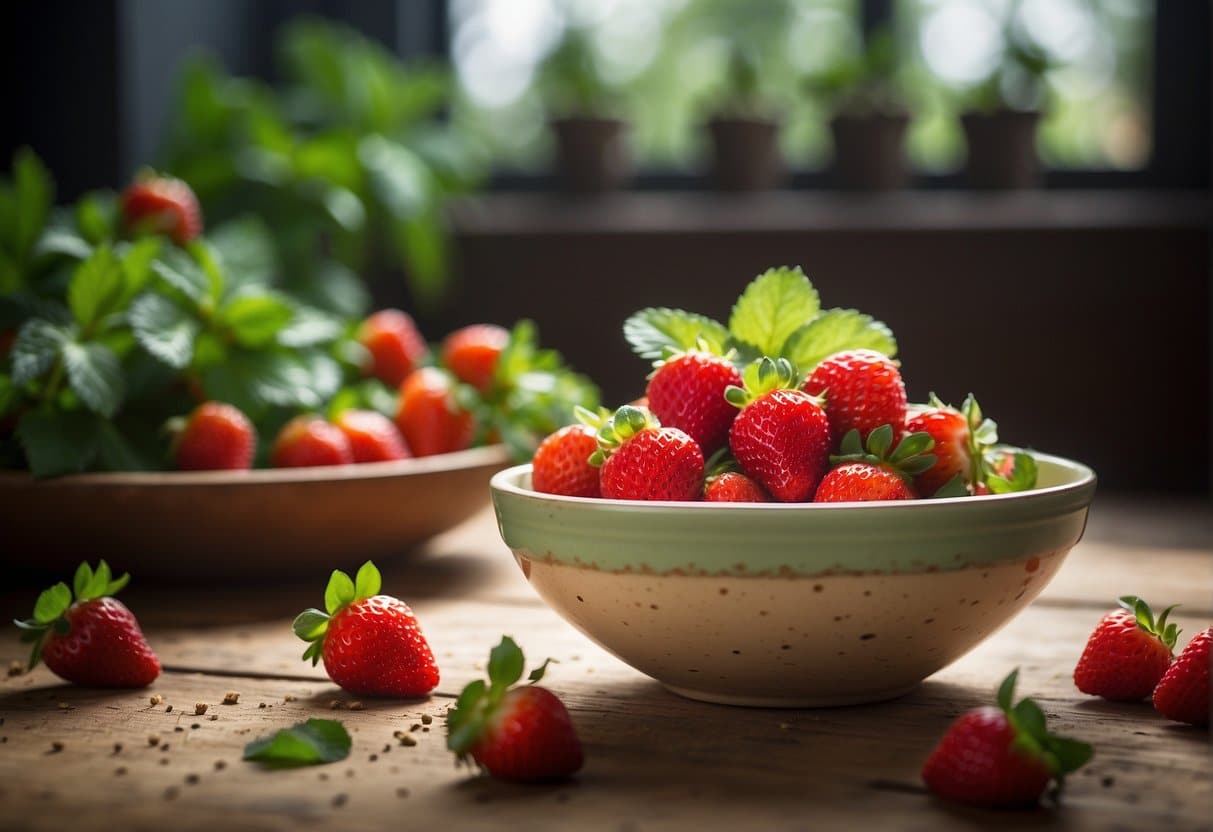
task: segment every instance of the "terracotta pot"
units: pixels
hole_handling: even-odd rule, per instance
[[[832,119],[830,125],[834,142],[834,175],[838,185],[845,188],[869,190],[888,190],[903,187],[909,178],[904,149],[904,137],[909,121],[908,115],[900,114],[873,113],[860,115],[839,114]]]
[[[551,127],[556,141],[557,169],[565,188],[577,193],[602,193],[620,188],[631,175],[630,160],[625,141],[626,123],[618,119],[590,116],[574,116],[552,120]]]
[[[715,117],[708,122],[707,129],[712,145],[712,175],[719,188],[730,191],[760,191],[775,187],[782,178],[784,171],[783,161],[778,142],[778,122],[759,118]]]
[[[968,146],[967,177],[971,186],[984,189],[1018,189],[1036,187],[1039,183],[1041,170],[1035,143],[1035,136],[1040,114],[1034,111],[1016,111],[1003,109],[990,113],[965,113],[961,119]]]

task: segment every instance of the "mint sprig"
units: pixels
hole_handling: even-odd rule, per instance
[[[331,763],[345,759],[350,752],[353,741],[341,721],[314,718],[285,729],[280,730],[269,736],[252,741],[245,746],[243,760],[258,762],[269,768],[286,768]]]

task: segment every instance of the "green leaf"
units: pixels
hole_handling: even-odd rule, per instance
[[[121,403],[125,392],[125,384],[120,362],[112,350],[98,343],[81,344],[73,341],[64,344],[63,355],[70,387],[87,407],[97,413],[108,418],[114,415]]]
[[[361,141],[358,148],[358,157],[365,169],[373,193],[390,215],[398,220],[408,219],[428,209],[433,195],[430,171],[417,155],[403,145],[379,135],[369,135]]]
[[[998,690],[996,700],[1000,708],[1006,712],[1010,712],[1013,703],[1014,689],[1017,681],[1018,669],[1014,669],[1002,682]]]
[[[325,591],[325,603],[327,612],[332,615],[354,602],[356,595],[355,584],[345,572],[338,570],[334,570]]]
[[[113,194],[95,192],[86,194],[78,201],[75,211],[76,225],[84,240],[93,245],[97,245],[110,239],[114,236],[117,224],[117,202]]]
[[[145,454],[136,449],[125,435],[111,422],[103,422],[100,426],[97,439],[97,467],[101,470],[113,472],[128,472],[157,470],[159,466]]]
[[[1005,478],[990,472],[986,477],[986,483],[992,492],[997,494],[1011,493],[1030,490],[1036,487],[1038,472],[1038,468],[1035,459],[1029,454],[1022,452],[1015,452],[1013,466],[1010,477]],[[987,468],[992,468],[992,464],[987,460]],[[993,458],[997,459],[998,453]]]
[[[124,291],[126,274],[121,263],[107,246],[101,246],[76,268],[68,287],[68,304],[78,324],[83,328],[89,328],[119,307]]]
[[[1048,734],[1045,716],[1039,706],[1032,699],[1023,699],[1012,708],[1012,714],[1018,726],[1039,742],[1043,742]]]
[[[556,660],[548,658],[539,666],[533,669],[528,675],[528,681],[533,684],[541,681],[546,672],[546,671],[550,664],[555,663]]]
[[[243,759],[262,763],[269,767],[289,767],[329,763],[345,759],[349,754],[352,743],[349,735],[342,723],[334,720],[310,719],[305,722],[280,730],[269,737],[254,740],[245,746]]]
[[[941,499],[948,498],[965,497],[969,496],[963,475],[958,473],[952,477],[931,496],[932,499]]]
[[[488,688],[484,680],[479,679],[471,682],[462,690],[453,708],[449,710],[447,723],[448,731],[447,748],[460,755],[467,753],[480,737],[484,724],[484,704]]]
[[[792,334],[784,347],[784,354],[806,374],[810,374],[821,361],[837,352],[855,349],[870,349],[881,353],[891,358],[897,353],[897,345],[892,333],[885,324],[853,309],[831,309],[824,312]]]
[[[375,596],[379,593],[382,586],[381,574],[373,562],[367,560],[358,571],[355,578],[355,600],[364,600]]]
[[[268,286],[273,282],[279,268],[272,233],[262,220],[251,216],[227,222],[208,232],[208,237],[220,261],[230,289],[250,285]]]
[[[62,255],[79,260],[85,260],[93,254],[93,246],[83,238],[74,232],[60,228],[48,228],[38,240],[33,252],[38,255]]]
[[[212,398],[228,402],[246,412],[270,406],[307,409],[319,409],[341,386],[341,368],[334,358],[319,352],[298,353],[233,351],[221,362],[205,368],[202,373],[204,387]],[[197,348],[200,354],[202,341],[200,337]],[[196,365],[202,360],[199,353]]]
[[[1058,776],[1070,773],[1082,767],[1094,756],[1094,750],[1090,744],[1076,740],[1060,737],[1050,736],[1047,747],[1057,761],[1059,771],[1054,774]]]
[[[75,596],[79,597],[83,595],[85,591],[92,581],[93,575],[93,570],[87,561],[83,561],[78,567],[75,573],[73,581],[73,589]]]
[[[372,299],[365,285],[358,275],[342,264],[331,260],[323,260],[313,266],[314,271],[309,271],[301,280],[292,282],[289,288],[294,296],[302,301],[323,311],[334,313],[344,318],[355,319],[364,317],[372,306]]]
[[[116,250],[121,259],[126,276],[123,302],[128,302],[142,291],[149,281],[153,273],[152,264],[161,250],[161,240],[150,236],[131,243],[122,243]]]
[[[22,416],[16,431],[16,435],[27,456],[33,477],[41,478],[82,471],[91,463],[96,454],[101,422],[94,414],[83,411],[62,412],[58,411],[38,410],[28,412]]]
[[[700,341],[706,343],[711,351],[722,354],[729,339],[728,330],[720,323],[707,317],[686,311],[666,308],[645,308],[630,316],[623,324],[624,336],[636,354],[645,359],[660,359],[667,350],[683,351],[695,348]]]
[[[71,334],[71,330],[51,323],[38,317],[26,322],[19,331],[10,354],[13,384],[21,386],[49,372],[58,361]]]
[[[275,337],[290,321],[294,314],[291,304],[277,294],[253,290],[233,298],[219,311],[219,321],[229,329],[238,343],[250,347],[261,347],[273,341]]]
[[[277,335],[277,340],[280,345],[291,348],[304,348],[332,342],[340,338],[344,330],[342,322],[336,317],[310,307],[296,307],[292,319]]]
[[[301,639],[305,641],[314,641],[322,636],[327,630],[330,619],[329,615],[319,610],[313,608],[304,611],[297,616],[292,625],[293,632]]]
[[[733,309],[728,328],[730,333],[739,340],[754,345],[763,355],[782,356],[784,345],[792,334],[814,318],[820,310],[820,301],[817,292],[799,267],[791,268],[772,268],[756,278],[743,292]]]
[[[145,293],[135,300],[128,313],[128,321],[140,345],[150,354],[167,365],[179,369],[186,367],[193,357],[195,340],[201,328],[197,319],[166,296],[153,293]]]
[[[161,252],[153,262],[151,268],[161,279],[184,294],[189,299],[200,305],[209,298],[211,289],[211,280],[203,269],[191,256],[180,249],[172,247]]]
[[[34,609],[34,620],[40,624],[49,624],[59,619],[72,603],[72,593],[65,583],[60,582],[40,594],[36,601]]]
[[[54,201],[54,185],[48,170],[36,154],[30,148],[22,148],[17,153],[14,161],[13,178],[17,210],[16,221],[16,254],[22,258],[30,251],[46,224]]]
[[[504,636],[499,644],[490,651],[488,670],[492,690],[503,690],[507,689],[521,678],[525,664],[524,656],[521,650],[511,637]]]
[[[434,302],[441,296],[449,270],[450,253],[444,215],[432,207],[399,222],[395,230],[395,240],[405,267],[405,275],[415,296],[422,302]]]

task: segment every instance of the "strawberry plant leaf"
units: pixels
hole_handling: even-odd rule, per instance
[[[344,326],[338,318],[311,307],[296,307],[292,318],[277,334],[277,342],[284,347],[299,349],[329,343],[338,339],[343,334]]]
[[[970,496],[963,476],[960,472],[952,477],[931,496],[932,499],[937,499],[963,497]]]
[[[1038,468],[1035,460],[1030,454],[1023,452],[1015,452],[1013,456],[1013,466],[1010,477],[1004,477],[994,473],[987,473],[985,481],[991,492],[998,494],[1009,493],[1030,490],[1036,487],[1038,472]],[[988,456],[986,463],[986,468],[992,470],[998,461],[1000,453],[996,452]]]
[[[525,664],[523,653],[514,640],[508,636],[504,636],[499,644],[490,651],[488,670],[491,686],[494,691],[503,691],[507,689],[521,678]]]
[[[116,230],[118,218],[117,201],[112,194],[94,192],[86,194],[79,199],[75,211],[75,222],[81,236],[91,245],[98,245],[112,238]]]
[[[73,334],[72,329],[59,326],[39,317],[26,322],[19,331],[10,355],[13,383],[20,386],[47,373],[59,361],[65,345]]]
[[[70,340],[63,347],[63,357],[71,389],[89,409],[107,418],[114,415],[122,401],[125,390],[125,385],[120,362],[112,350],[99,343],[82,344]]]
[[[728,327],[729,333],[739,341],[753,345],[764,355],[775,356],[783,355],[783,346],[793,333],[817,316],[820,309],[820,300],[816,290],[800,268],[779,267],[771,269],[755,278],[744,291],[733,308]]]
[[[161,250],[161,241],[157,238],[144,238],[133,243],[121,243],[115,250],[122,261],[122,266],[126,276],[125,287],[122,298],[122,303],[128,303],[146,287],[153,273],[152,264]]]
[[[339,570],[333,570],[325,592],[325,604],[327,612],[331,615],[354,602],[356,595],[355,584],[347,574]]]
[[[781,353],[791,360],[806,374],[810,374],[822,360],[839,351],[854,349],[871,349],[893,358],[897,351],[896,341],[890,329],[883,323],[865,314],[852,309],[829,309],[791,333]]]
[[[635,313],[625,320],[623,327],[624,336],[636,354],[645,359],[661,359],[666,350],[688,350],[694,348],[700,340],[704,341],[712,352],[723,353],[729,340],[729,332],[722,324],[705,316],[677,309],[661,308],[646,308]]]
[[[382,586],[382,579],[379,571],[372,561],[366,561],[358,571],[355,577],[355,600],[361,600],[371,598],[378,594]]]
[[[254,285],[267,286],[273,283],[278,270],[278,264],[273,239],[265,223],[256,217],[245,217],[230,221],[208,231],[207,236],[221,265],[231,289],[236,290],[243,286]]]
[[[79,235],[72,231],[59,228],[48,228],[41,236],[34,248],[34,255],[62,255],[78,260],[85,260],[91,256],[94,250],[92,245]]]
[[[226,282],[220,259],[217,253],[205,238],[196,238],[188,243],[187,248],[189,254],[201,269],[206,279],[206,301],[209,306],[214,307],[223,295],[226,287]]]
[[[150,354],[171,367],[179,369],[186,367],[193,357],[195,341],[200,330],[200,324],[193,316],[166,296],[148,292],[137,298],[128,311],[128,321],[140,345]]]
[[[280,768],[330,763],[345,759],[349,754],[352,743],[349,733],[341,723],[335,720],[319,719],[310,719],[305,722],[280,730],[268,737],[255,740],[245,746],[243,759],[259,762],[270,768]]]
[[[395,224],[393,237],[405,268],[406,277],[415,296],[422,302],[433,303],[441,294],[449,268],[450,255],[443,215],[430,204],[426,210]]]
[[[41,478],[82,471],[92,462],[97,452],[98,437],[101,422],[94,414],[83,411],[36,410],[26,413],[18,424],[16,436],[26,454],[34,478]]]
[[[169,248],[160,253],[152,263],[151,268],[165,283],[181,292],[194,303],[201,304],[210,296],[210,280],[199,264],[181,249]]]
[[[76,322],[87,330],[103,318],[117,310],[124,292],[126,275],[121,263],[108,246],[101,246],[77,267],[68,286],[67,300]]]
[[[34,610],[34,620],[40,624],[50,624],[62,616],[70,606],[72,602],[72,593],[65,583],[61,582],[42,592],[36,600]]]
[[[97,465],[100,470],[115,472],[125,472],[157,470],[158,466],[134,447],[124,434],[111,422],[104,422],[100,425],[97,440]]]
[[[274,340],[276,335],[289,323],[294,314],[291,305],[284,299],[276,294],[254,290],[234,297],[221,308],[217,317],[220,324],[227,327],[237,342],[246,347],[255,348],[267,345]]]
[[[16,208],[15,223],[15,252],[20,259],[26,257],[40,235],[49,218],[54,199],[54,184],[49,172],[39,157],[29,147],[23,147],[15,155],[13,167],[13,184]]]

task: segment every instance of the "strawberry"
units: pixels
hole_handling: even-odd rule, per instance
[[[242,411],[229,404],[211,401],[198,405],[185,420],[172,420],[170,427],[176,434],[174,445],[175,468],[185,471],[212,470],[246,470],[251,468],[256,444],[256,433],[252,424]]]
[[[354,409],[343,410],[332,422],[346,437],[355,463],[377,462],[410,458],[410,454],[398,429],[392,421],[377,411]]]
[[[338,428],[316,415],[302,415],[291,420],[284,425],[276,437],[271,453],[271,465],[276,468],[329,466],[351,464],[355,461],[350,443],[345,434]]]
[[[1150,695],[1171,664],[1173,648],[1179,631],[1174,623],[1168,624],[1166,620],[1173,607],[1168,607],[1156,620],[1148,604],[1136,596],[1125,596],[1118,599],[1122,608],[1104,616],[1090,637],[1074,671],[1074,681],[1080,691],[1114,701],[1138,701]]]
[[[744,386],[732,386],[726,392],[727,400],[741,410],[730,430],[730,449],[744,471],[776,499],[785,502],[810,501],[826,468],[830,446],[830,427],[819,399],[796,388],[796,371],[787,360],[764,357],[745,368]]]
[[[738,412],[724,397],[727,387],[742,385],[742,376],[730,360],[704,351],[690,351],[676,354],[655,364],[656,369],[650,377],[646,392],[649,408],[663,425],[680,429],[695,439],[704,454],[709,455],[727,444],[730,428]]]
[[[447,372],[426,366],[411,373],[401,386],[400,402],[395,421],[409,448],[415,456],[421,457],[467,449],[472,444],[475,428],[475,417],[460,406],[455,397],[455,383]]]
[[[824,406],[830,425],[832,446],[836,446],[851,429],[859,430],[862,439],[879,426],[889,424],[899,433],[906,419],[906,395],[904,385],[896,363],[881,353],[866,348],[835,353],[818,364],[803,386],[804,391],[815,396],[824,396]]]
[[[1153,703],[1156,710],[1166,718],[1195,725],[1208,725],[1210,721],[1210,647],[1213,642],[1213,627],[1196,634],[1163,676],[1153,693]]]
[[[369,374],[391,386],[398,386],[421,364],[428,352],[428,347],[412,318],[401,310],[393,309],[383,309],[371,315],[362,322],[357,334],[357,339],[370,354]]]
[[[662,427],[652,412],[647,409],[624,405],[598,431],[598,450],[591,456],[590,464],[601,467],[600,479],[602,496],[610,499],[641,500],[692,501],[702,498],[704,477],[704,457],[697,443],[683,431],[673,427]]]
[[[534,454],[532,473],[532,486],[536,491],[566,496],[596,498],[601,496],[600,469],[590,464],[589,460],[598,448],[597,432],[591,424],[576,424],[563,427],[543,440]]]
[[[120,208],[123,225],[129,232],[149,232],[166,234],[178,244],[183,245],[199,236],[203,229],[201,212],[197,198],[189,185],[179,179],[151,174],[140,177],[123,191],[120,197]]]
[[[837,466],[827,473],[817,488],[814,502],[853,502],[915,499],[915,495],[910,486],[914,474],[924,471],[935,464],[935,456],[926,452],[932,450],[934,443],[929,434],[922,432],[910,434],[900,441],[890,455],[889,450],[894,434],[891,425],[884,425],[869,433],[866,453],[861,444],[859,430],[850,430],[842,441],[841,454],[830,457],[831,463]]]
[[[974,396],[969,394],[959,409],[946,405],[932,393],[929,405],[909,407],[905,423],[906,432],[927,432],[935,442],[934,453],[937,458],[935,465],[915,477],[914,486],[920,496],[955,496],[965,493],[977,494],[1004,493],[1027,490],[1036,486],[1036,461],[1024,452],[995,450],[994,445],[998,442],[997,425],[993,420],[985,418]]]
[[[754,480],[739,472],[727,471],[719,475],[708,479],[705,488],[704,499],[710,502],[751,502],[758,503],[771,501],[770,497]]]
[[[458,763],[476,766],[498,779],[526,782],[559,780],[569,777],[580,769],[583,763],[583,752],[567,709],[553,693],[535,685],[542,679],[550,659],[531,672],[528,686],[512,687],[522,676],[525,660],[521,650],[511,638],[503,637],[499,645],[491,650],[488,665],[489,683],[478,680],[466,685],[448,716],[448,748],[457,754]]]
[[[135,688],[148,686],[160,673],[160,663],[146,641],[135,617],[126,606],[112,597],[129,582],[129,573],[114,580],[108,563],[101,559],[95,572],[86,562],[78,567],[73,580],[74,592],[61,582],[40,594],[36,602],[32,619],[13,622],[23,630],[22,639],[34,644],[29,665],[31,670],[42,658],[50,670],[67,681],[83,686]]]
[[[487,393],[492,386],[499,356],[509,342],[511,333],[498,325],[478,324],[461,328],[449,334],[443,341],[441,352],[442,364],[463,382],[475,388],[482,394]]]
[[[310,644],[302,657],[314,665],[323,657],[325,669],[332,681],[349,692],[366,696],[423,697],[438,685],[439,675],[432,652],[411,609],[397,598],[379,594],[382,584],[381,573],[369,560],[358,571],[353,581],[345,572],[334,570],[325,591],[326,611],[307,609],[294,620],[293,629],[298,637]]]
[[[1093,749],[1085,743],[1055,736],[1048,732],[1044,713],[1030,698],[1011,705],[1018,671],[1013,671],[1000,686],[997,697],[998,707],[988,706],[970,710],[954,721],[924,764],[922,776],[928,788],[938,796],[956,802],[985,807],[1028,807],[1037,803],[1051,780],[1056,780],[1060,790],[1065,775],[1078,769],[1090,759]]]

